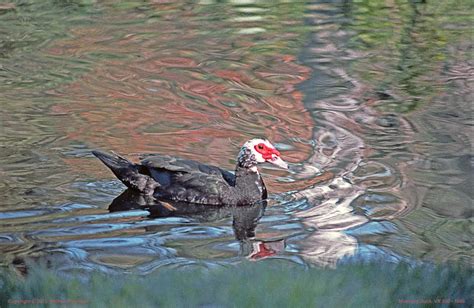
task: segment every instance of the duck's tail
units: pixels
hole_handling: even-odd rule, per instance
[[[135,164],[115,153],[111,154],[99,151],[92,151],[92,154],[102,161],[115,175],[120,180],[128,187],[139,191],[146,194],[153,194],[155,188],[159,186],[159,185],[149,174],[143,166]]]

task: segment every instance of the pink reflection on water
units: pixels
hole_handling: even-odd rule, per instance
[[[74,39],[59,42],[50,49],[50,53],[83,57],[99,53],[123,55],[124,59],[105,59],[95,62],[94,69],[69,85],[55,90],[52,94],[69,100],[70,104],[50,107],[52,113],[66,115],[58,126],[68,139],[86,143],[89,147],[115,151],[126,155],[131,154],[156,152],[180,156],[233,169],[238,149],[243,142],[256,136],[264,136],[275,142],[281,142],[292,145],[289,149],[281,152],[287,161],[294,162],[306,159],[311,151],[311,146],[290,140],[311,140],[314,123],[302,104],[302,94],[293,86],[309,77],[309,69],[297,64],[294,56],[275,52],[271,56],[248,51],[248,47],[256,44],[250,37],[218,37],[210,35],[203,37],[195,28],[195,21],[191,18],[179,25],[183,31],[177,32],[173,22],[164,22],[159,24],[160,33],[156,33],[157,24],[131,24],[127,30],[130,34],[124,35],[121,27],[98,29],[91,26],[72,30]],[[286,191],[293,188],[276,181],[276,176],[283,174],[278,171],[271,171],[267,181],[269,188],[274,191]],[[79,170],[85,165],[82,160],[73,158],[66,162],[73,168],[77,163]],[[107,177],[111,175],[103,168],[96,168],[90,172]],[[179,13],[168,12],[178,18]]]

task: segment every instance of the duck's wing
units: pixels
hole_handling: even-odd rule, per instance
[[[224,198],[230,194],[235,181],[235,177],[232,173],[215,166],[203,164],[193,160],[189,160],[163,155],[153,155],[142,160],[141,164],[153,179],[160,184],[160,188],[155,193],[158,197],[188,202],[214,205],[218,205],[224,203]]]
[[[200,173],[218,177],[222,177],[229,185],[234,186],[235,182],[235,178],[234,174],[226,170],[220,168],[216,166],[204,164],[197,161],[179,158],[166,155],[152,155],[142,159],[141,164],[147,168],[151,171],[161,172],[164,171],[172,172],[191,173]]]

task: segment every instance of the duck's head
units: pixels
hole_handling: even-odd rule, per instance
[[[267,162],[272,164],[280,168],[284,169],[288,169],[288,165],[285,161],[280,158],[280,153],[268,140],[264,139],[257,138],[248,141],[243,145],[239,153],[238,160],[238,166],[251,169],[256,169],[257,164]]]

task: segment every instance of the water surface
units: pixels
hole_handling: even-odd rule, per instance
[[[473,6],[467,1],[423,2],[383,1],[287,2],[233,1],[218,4],[211,1],[180,3],[163,1],[123,2],[67,1],[11,2],[0,7],[0,102],[2,106],[0,133],[0,191],[3,197],[0,214],[1,264],[18,264],[30,257],[47,260],[64,269],[149,272],[163,266],[217,265],[276,257],[307,265],[332,266],[350,258],[446,262],[455,261],[470,262],[472,214],[472,66],[469,11]],[[89,151],[93,149],[113,150],[136,160],[140,153],[171,154],[233,169],[238,150],[243,141],[263,135],[275,143],[291,166],[289,173],[266,166],[261,170],[271,195],[266,208],[224,209],[203,214],[161,215],[151,212],[148,200],[116,199],[125,188]]]

